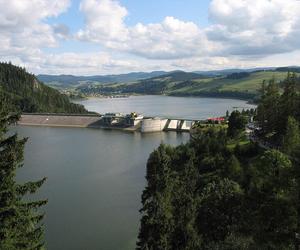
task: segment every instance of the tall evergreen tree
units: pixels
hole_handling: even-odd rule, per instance
[[[293,241],[294,237],[293,233],[296,229],[297,223],[297,212],[295,204],[295,198],[294,194],[295,188],[295,178],[293,175],[293,168],[291,162],[287,156],[279,151],[275,150],[268,150],[261,155],[251,166],[251,189],[248,195],[249,207],[251,207],[252,211],[249,216],[252,223],[253,236],[258,247],[258,249],[283,249],[293,249]]]
[[[247,121],[244,115],[238,111],[233,111],[230,116],[228,120],[228,135],[231,137],[235,137],[241,133],[245,128]]]
[[[143,207],[141,210],[142,214],[141,227],[138,239],[137,249],[146,250],[166,250],[171,249],[171,241],[170,239],[173,228],[174,230],[172,207],[172,186],[173,184],[171,180],[171,161],[170,154],[172,149],[162,144],[162,145],[150,155],[147,165],[147,173],[146,177],[148,184],[142,195],[142,201]]]
[[[173,192],[174,222],[174,228],[172,236],[172,249],[185,249],[187,250],[200,249],[201,247],[202,240],[199,236],[197,230],[196,219],[197,215],[198,187],[199,174],[196,165],[195,151],[187,145],[182,145],[176,148],[174,158],[174,163],[176,170],[180,174],[179,178],[173,178],[175,184]]]
[[[12,135],[7,135],[8,128],[9,124],[15,123],[20,116],[7,113],[7,106],[2,97],[0,97],[1,106],[0,107],[0,250],[19,250],[40,249],[44,249],[44,232],[41,222],[44,215],[37,210],[47,202],[45,200],[37,201],[25,201],[24,195],[35,193],[40,186],[44,183],[45,179],[35,182],[28,182],[24,184],[18,184],[15,179],[17,169],[22,167],[24,145],[25,145],[27,139],[19,139],[16,134]]]
[[[292,117],[288,117],[286,128],[286,132],[283,139],[283,151],[287,154],[293,156],[295,155],[298,150],[300,150],[300,136],[299,123]]]
[[[271,80],[267,86],[264,85],[263,95],[262,96],[259,104],[257,110],[257,120],[261,128],[263,135],[267,135],[268,133],[272,133],[277,131],[278,129],[279,113],[279,106],[280,96],[279,87],[277,83],[275,83],[275,79]]]
[[[286,126],[288,121],[288,117],[290,116],[292,117],[296,117],[297,111],[297,101],[298,97],[296,87],[296,77],[295,73],[291,74],[292,73],[288,73],[287,79],[284,82],[284,91],[282,95],[280,97],[280,104],[279,102],[280,108],[280,118],[278,121],[279,126],[278,129],[280,134],[284,134],[286,131]]]

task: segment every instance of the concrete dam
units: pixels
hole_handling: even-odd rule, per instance
[[[49,114],[23,114],[18,124],[25,126],[38,126],[61,127],[95,128],[104,129],[112,129],[128,131],[139,131],[143,133],[166,131],[189,132],[195,122],[204,122],[200,120],[178,119],[168,118],[148,117],[144,117],[135,113],[124,115],[117,113],[110,113],[103,115],[83,115]]]

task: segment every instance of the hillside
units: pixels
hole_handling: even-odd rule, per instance
[[[274,77],[277,81],[282,81],[287,75],[287,71],[279,70],[268,71],[242,72],[232,73],[222,76],[206,76],[194,73],[190,73],[179,71],[174,72],[161,76],[138,81],[128,84],[114,84],[102,86],[97,85],[89,86],[90,87],[83,86],[77,89],[82,93],[88,95],[93,94],[126,93],[147,94],[160,94],[178,96],[202,96],[213,97],[236,98],[249,100],[250,99],[255,99],[259,93],[263,80],[269,80]]]
[[[45,85],[38,80],[34,75],[29,73],[24,69],[20,67],[15,66],[9,63],[0,63],[0,92],[4,97],[4,98],[12,107],[12,109],[17,110],[24,112],[39,112],[62,113],[88,113],[83,106],[71,103],[67,96],[61,94],[57,91]]]
[[[67,88],[78,87],[82,85],[94,84],[98,84],[121,83],[125,83],[132,82],[144,79],[160,76],[167,73],[163,71],[155,71],[150,73],[142,72],[134,72],[126,74],[112,75],[105,75],[85,76],[63,75],[44,75],[42,74],[37,76],[38,79],[48,85],[58,88]]]

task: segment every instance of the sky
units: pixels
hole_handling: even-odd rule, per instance
[[[62,74],[85,75],[115,74],[141,71],[174,70],[196,71],[235,68],[273,67],[282,66],[300,65],[300,0],[134,0],[0,0],[0,61],[10,61],[14,64],[25,67],[30,72],[37,74]]]

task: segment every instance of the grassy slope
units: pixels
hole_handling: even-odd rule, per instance
[[[227,79],[223,77],[211,78],[205,79],[193,80],[196,84],[192,86],[179,89],[177,91],[181,92],[186,91],[196,92],[200,90],[208,90],[217,89],[221,91],[248,91],[255,92],[260,89],[263,80],[267,80],[272,79],[273,76],[277,81],[282,80],[286,77],[287,73],[285,72],[257,72],[253,73],[248,77],[240,79]]]
[[[255,99],[263,81],[264,80],[268,81],[274,77],[278,82],[286,78],[288,72],[266,71],[257,71],[238,79],[231,79],[225,76],[213,77],[207,77],[193,73],[177,72],[162,76],[128,83],[104,85],[106,86],[93,85],[92,89],[86,88],[79,89],[84,93],[88,94],[93,93],[114,93],[112,92],[121,93],[154,94],[159,94],[179,96],[198,96],[219,97],[223,97],[245,99]]]
[[[249,77],[238,79],[228,79],[224,77],[209,78],[205,79],[200,79],[192,80],[190,85],[185,87],[173,90],[171,88],[168,92],[168,94],[177,95],[200,95],[204,92],[218,92],[226,94],[226,92],[250,93],[257,94],[262,84],[263,80],[269,80],[274,77],[277,81],[283,80],[286,76],[288,72],[278,72],[265,71],[261,72],[256,72],[252,73]]]

